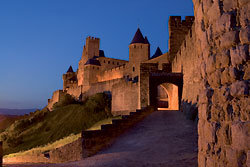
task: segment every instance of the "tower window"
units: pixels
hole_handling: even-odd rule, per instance
[[[103,62],[105,63],[105,59]]]
[[[135,71],[135,67],[133,67],[133,73]]]

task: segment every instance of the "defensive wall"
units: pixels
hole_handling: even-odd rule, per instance
[[[98,81],[99,82],[101,82],[115,79],[119,78],[123,78],[126,74],[126,66],[125,64],[108,70],[105,70],[99,73],[99,75],[97,75]]]
[[[183,73],[182,109],[187,112],[198,108],[198,128],[199,142],[198,165],[201,167],[214,167],[225,166],[229,167],[244,166],[250,166],[250,113],[250,100],[249,96],[250,80],[250,69],[249,46],[250,40],[249,21],[250,15],[249,10],[250,2],[246,0],[226,0],[222,1],[200,0],[193,0],[194,6],[195,23],[182,43],[178,52],[172,64],[172,68],[173,72],[179,72]]]
[[[62,97],[66,94],[63,90],[56,90],[58,91],[54,91],[51,99],[48,99],[48,103],[47,108],[50,110],[52,110],[53,106],[56,102],[59,102]]]

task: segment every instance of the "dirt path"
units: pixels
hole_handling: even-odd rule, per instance
[[[52,164],[20,165],[8,165],[8,167],[50,167],[54,166],[63,167],[197,167],[197,132],[196,125],[191,121],[186,120],[183,115],[183,114],[177,111],[157,111],[152,114],[133,128],[123,135],[109,148],[92,157],[80,161],[63,164]]]

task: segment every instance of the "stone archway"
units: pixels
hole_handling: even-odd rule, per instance
[[[157,86],[157,97],[156,95],[157,102],[157,106],[158,110],[179,110],[179,97],[178,86],[174,84],[170,83],[163,83]]]
[[[182,74],[178,73],[151,73],[150,75],[149,90],[150,100],[150,104],[151,106],[155,106],[155,108],[162,110],[162,109],[167,110],[179,110],[179,105],[181,104],[182,88],[182,83],[183,85],[182,78]]]
[[[157,90],[157,106],[158,110],[162,110],[167,109],[169,108],[169,104],[170,98],[169,93],[165,87],[161,84],[162,85],[158,85]]]

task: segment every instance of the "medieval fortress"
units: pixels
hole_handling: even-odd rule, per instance
[[[177,77],[177,74],[171,72],[171,64],[185,37],[191,29],[194,20],[194,16],[187,16],[185,20],[181,20],[181,16],[171,16],[169,21],[170,39],[169,44],[170,48],[170,52],[163,54],[158,46],[154,55],[150,57],[150,44],[146,36],[144,37],[139,28],[137,30],[129,46],[129,61],[122,60],[105,57],[104,51],[100,49],[100,38],[87,37],[85,46],[83,48],[82,56],[77,71],[74,72],[71,66],[65,74],[63,74],[63,90],[54,91],[53,98],[48,100],[48,108],[51,110],[54,104],[60,100],[66,93],[71,95],[75,98],[81,100],[84,96],[88,96],[100,92],[108,91],[112,93],[112,111],[113,115],[125,115],[134,110],[151,105],[149,96],[149,80],[145,80],[144,73],[157,74],[163,75],[172,74],[172,77]],[[162,83],[157,87],[157,96],[155,100],[160,107],[178,110],[178,86],[171,83]],[[145,95],[148,97],[143,97]]]
[[[52,98],[48,100],[48,108],[52,110],[53,104],[57,102],[67,93],[78,99],[100,92],[109,91],[112,95],[112,115],[125,115],[132,111],[146,107],[150,105],[159,108],[166,108],[172,110],[180,110],[186,113],[198,113],[198,132],[199,136],[198,145],[198,163],[200,167],[245,166],[250,163],[250,100],[249,96],[250,92],[250,23],[250,0],[193,0],[194,8],[194,17],[188,16],[183,20],[177,16],[171,16],[168,21],[169,29],[169,51],[163,54],[158,48],[154,55],[150,56],[150,42],[138,29],[129,46],[129,61],[114,59],[105,57],[104,51],[100,50],[100,38],[87,37],[78,69],[74,72],[71,66],[63,77],[63,90],[55,91]]]

